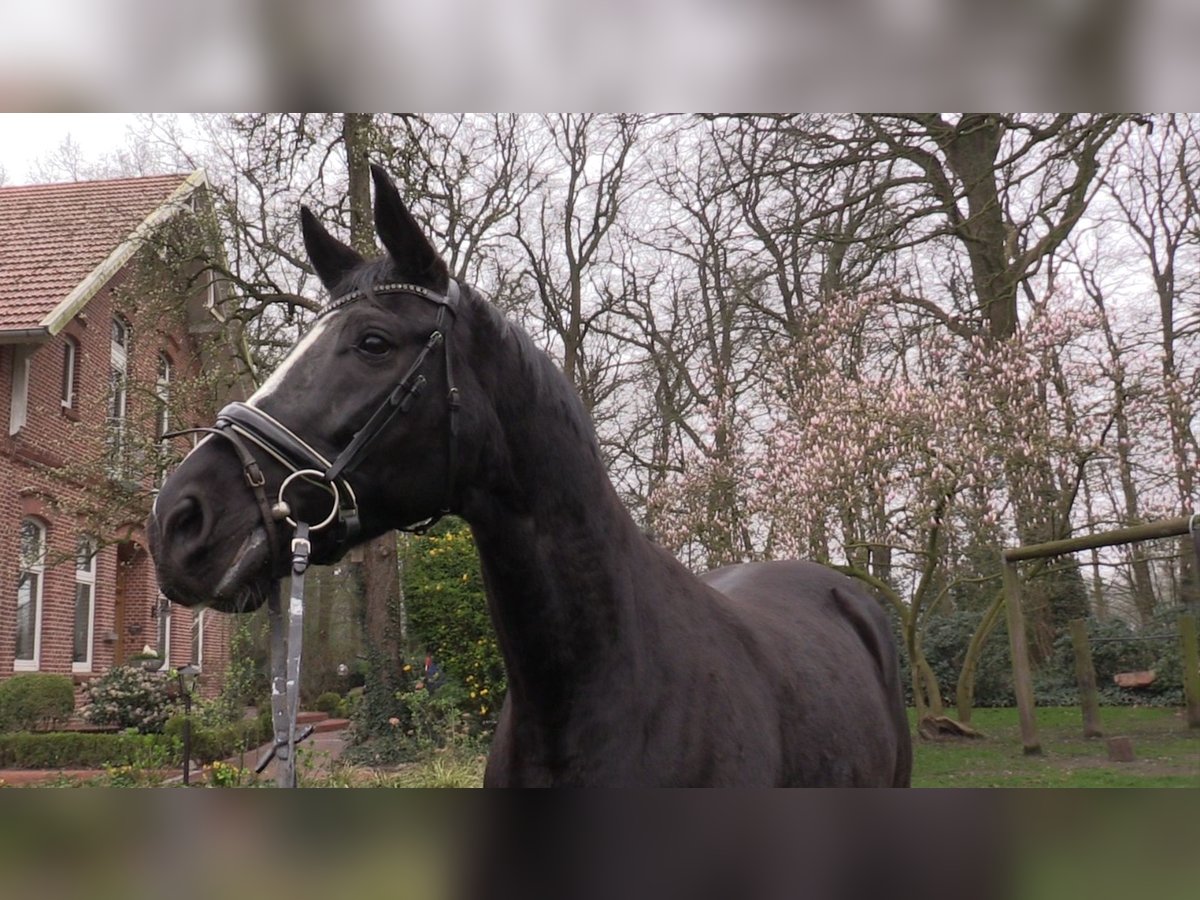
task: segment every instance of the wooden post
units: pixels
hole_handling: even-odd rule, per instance
[[[1200,650],[1198,650],[1197,621],[1195,616],[1188,614],[1180,617],[1179,623],[1184,690],[1186,702],[1186,717],[1189,728],[1200,728]]]
[[[1003,580],[1006,604],[1011,659],[1024,753],[1029,756],[1042,753],[1037,731],[1034,696],[1022,605],[1022,592],[1016,564],[1002,555]]]
[[[1081,619],[1073,619],[1068,624],[1075,657],[1075,670],[1079,690],[1083,721],[1083,733],[1085,738],[1101,737],[1103,733],[1101,728],[1096,679],[1085,620]]]

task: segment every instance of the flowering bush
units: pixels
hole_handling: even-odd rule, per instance
[[[215,761],[204,768],[207,781],[212,787],[223,788],[234,788],[246,786],[250,778],[250,770],[220,761]]]
[[[492,731],[507,688],[503,663],[489,615],[477,553],[469,527],[461,521],[450,520],[424,537],[413,539],[408,545],[404,570],[404,586],[410,626],[414,635],[443,670],[449,681],[462,687],[456,699],[472,730]],[[452,686],[448,684],[435,690],[438,695]]]
[[[82,718],[93,724],[117,726],[121,728],[133,728],[142,733],[159,733],[172,713],[174,705],[167,692],[167,679],[137,667],[119,665],[86,686],[84,693],[86,704],[81,711]]]

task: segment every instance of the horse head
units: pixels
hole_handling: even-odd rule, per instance
[[[313,562],[334,562],[352,546],[385,532],[440,515],[452,506],[458,455],[458,394],[472,374],[454,365],[453,342],[462,340],[465,293],[450,279],[448,269],[404,205],[394,184],[382,169],[373,165],[375,229],[387,253],[371,261],[331,235],[306,206],[302,210],[302,230],[308,257],[330,298],[314,325],[249,401],[226,406],[209,432],[164,483],[149,520],[148,533],[162,591],[173,601],[187,605],[210,604],[227,611],[249,611],[264,602],[270,582],[287,574],[287,545],[296,521],[310,524]]]

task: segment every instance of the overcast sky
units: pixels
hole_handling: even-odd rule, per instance
[[[0,166],[5,172],[4,185],[17,185],[33,181],[35,163],[53,152],[68,134],[81,148],[84,158],[90,161],[122,146],[126,139],[126,129],[136,121],[136,114],[0,113]]]

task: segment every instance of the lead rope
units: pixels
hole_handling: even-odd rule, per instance
[[[412,530],[422,533],[449,512],[454,492],[454,475],[457,459],[458,413],[461,406],[458,389],[454,384],[449,347],[443,328],[445,306],[440,307],[434,331],[421,352],[384,403],[326,471],[296,469],[280,486],[278,503],[268,509],[259,472],[255,479],[243,458],[247,479],[261,507],[265,524],[272,531],[274,522],[282,519],[293,525],[291,588],[286,617],[281,604],[280,582],[276,582],[268,604],[272,681],[272,706],[273,744],[255,768],[260,775],[274,758],[277,762],[276,786],[297,788],[296,745],[311,736],[315,729],[311,724],[297,735],[304,603],[304,577],[311,553],[310,530],[319,530],[329,525],[341,509],[335,479],[398,413],[405,413],[426,382],[419,372],[431,351],[444,344],[446,381],[448,388],[448,480],[445,506],[436,516]],[[283,494],[292,479],[313,474],[332,489],[334,500],[331,515],[314,527],[292,518]],[[215,429],[202,429],[230,438],[241,458],[250,456],[236,437]],[[452,294],[457,301],[458,285],[451,281]]]
[[[272,677],[271,701],[274,743],[255,769],[260,774],[274,758],[277,762],[276,783],[277,787],[297,787],[296,745],[311,736],[315,729],[310,725],[297,734],[304,609],[304,576],[309,564],[311,549],[308,523],[297,522],[292,544],[292,567],[290,595],[286,615],[281,606],[281,594],[278,581],[268,604]]]

